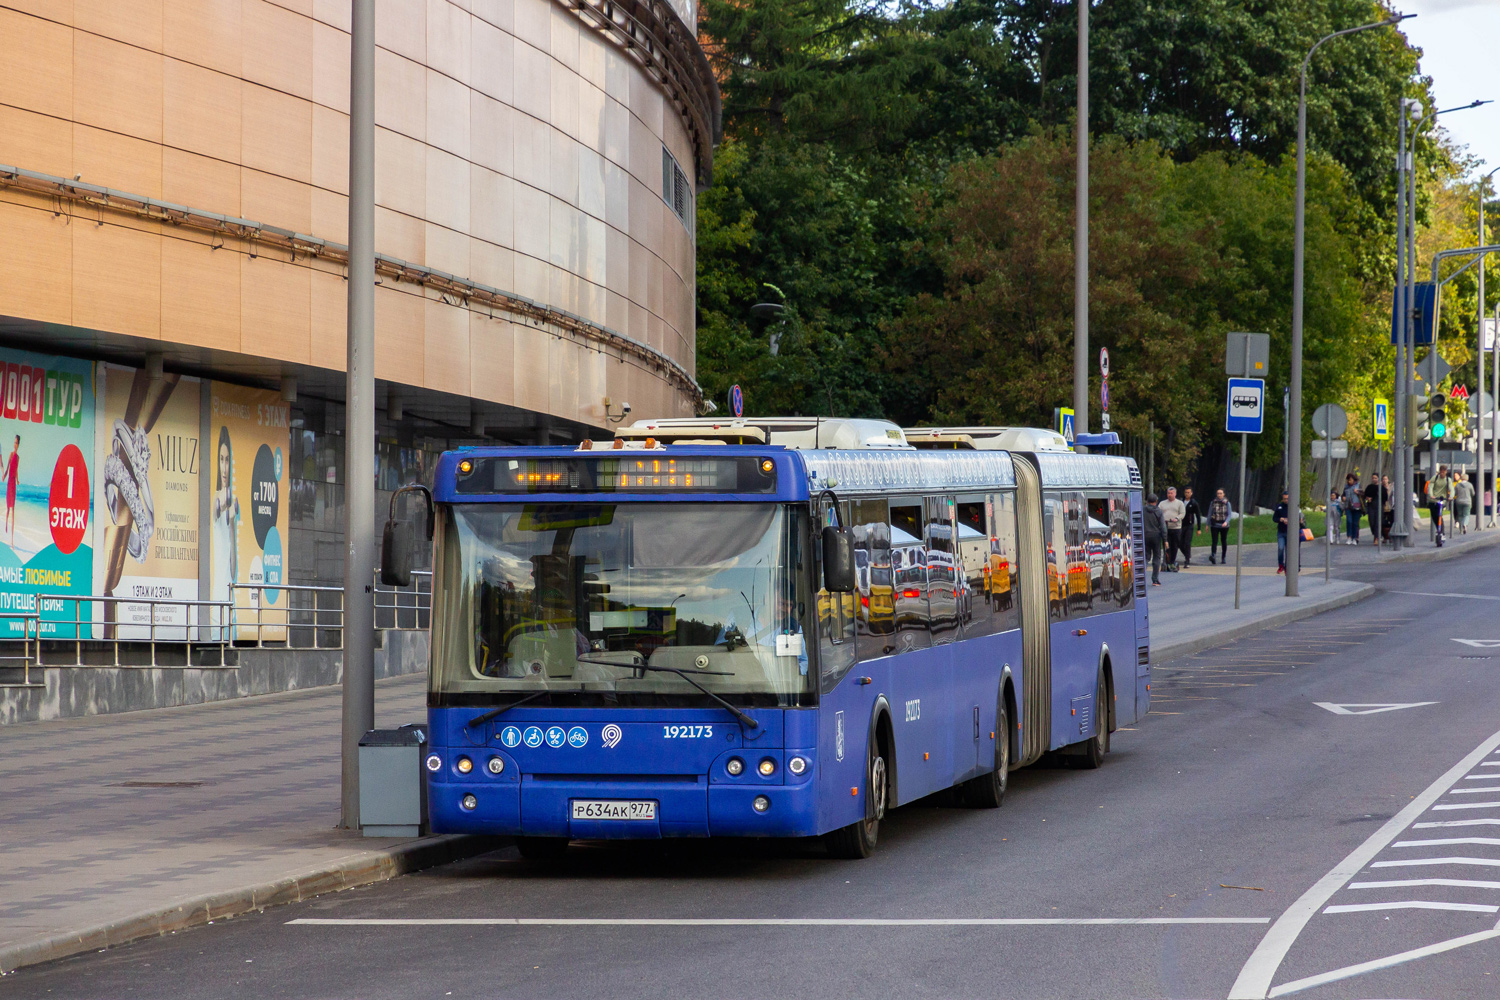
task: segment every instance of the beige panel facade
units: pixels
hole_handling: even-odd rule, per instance
[[[463,0],[377,0],[376,251],[566,311],[652,348],[691,373],[694,369],[694,250],[691,193],[684,222],[663,199],[664,147],[690,179],[697,175],[694,139],[679,108],[656,80],[570,4],[539,0],[471,4]],[[347,235],[348,4],[322,0],[82,0],[0,8],[0,163],[341,242]],[[344,285],[338,264],[89,205],[77,205],[0,182],[0,317],[83,328],[295,366],[341,369],[344,355]],[[634,351],[491,307],[472,307],[413,282],[386,278],[377,291],[377,377],[604,427],[603,396],[630,401],[637,417],[690,415],[694,394]]]

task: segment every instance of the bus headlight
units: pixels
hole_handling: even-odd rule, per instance
[[[770,758],[765,758],[758,764],[758,771],[762,777],[770,777],[776,772],[776,763],[774,759]]]
[[[752,805],[754,810],[759,813],[766,813],[769,809],[771,804],[768,796],[760,795],[754,799]]]
[[[503,773],[504,767],[504,760],[496,755],[488,760],[487,767],[490,773],[496,775]]]
[[[457,770],[462,774],[467,774],[471,772],[473,768],[472,760],[466,756],[462,756],[457,759],[456,766]]]
[[[436,772],[440,770],[442,765],[441,759],[437,754],[432,754],[427,757],[425,762],[427,769],[431,772]]]
[[[472,811],[477,808],[477,797],[471,793],[463,796],[460,803],[461,807],[466,811]]]
[[[744,772],[744,763],[739,757],[731,757],[726,764],[726,770],[732,776],[738,776]]]
[[[788,762],[788,770],[795,775],[801,775],[807,770],[807,761],[803,758],[799,756],[794,756]]]

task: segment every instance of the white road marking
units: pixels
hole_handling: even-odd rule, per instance
[[[1464,780],[1500,780],[1500,773],[1484,773],[1486,774],[1470,775],[1465,777]]]
[[[1497,790],[1492,786],[1480,786],[1476,787],[1453,789],[1446,794],[1460,795],[1477,794],[1491,794]]]
[[[1450,598],[1464,598],[1495,601],[1500,600],[1498,596],[1463,593],[1410,592],[1406,591],[1389,591],[1393,593],[1414,596],[1424,596]],[[1482,642],[1487,640],[1455,640],[1461,642],[1477,641]],[[1500,640],[1488,640],[1496,642],[1500,645]]]
[[[1417,707],[1423,707],[1438,704],[1434,701],[1413,703],[1344,703],[1314,702],[1315,705],[1337,715],[1369,715]]]
[[[1408,909],[1436,910],[1470,912],[1493,913],[1500,912],[1500,905],[1455,903],[1428,901],[1395,901],[1377,903],[1336,905],[1327,907],[1321,912],[1330,914]]]
[[[1268,993],[1269,997],[1275,998],[1332,982],[1442,953],[1469,945],[1500,937],[1500,923],[1495,928],[1467,935],[1378,959],[1309,977],[1285,984]]]
[[[1479,809],[1500,807],[1500,801],[1494,802],[1451,804],[1436,805],[1432,807],[1432,811],[1475,809]]]
[[[1426,859],[1409,859],[1375,862],[1370,865],[1371,868],[1401,867],[1427,865],[1468,865],[1477,866],[1500,867],[1500,859],[1494,859],[1459,857],[1445,857]]]
[[[1475,818],[1473,819],[1455,820],[1432,822],[1424,822],[1413,824],[1413,829],[1447,828],[1486,825],[1500,825],[1500,819],[1494,818]]]
[[[1349,889],[1439,886],[1500,889],[1500,882],[1489,881],[1435,878],[1437,879],[1416,879],[1350,883]]]
[[[1478,766],[1487,767],[1500,767],[1500,761],[1487,761],[1482,763]]]
[[[1229,994],[1229,1000],[1263,1000],[1271,994],[1272,981],[1283,960],[1307,924],[1337,892],[1370,862],[1480,761],[1500,747],[1500,732],[1496,732],[1431,784],[1295,901],[1273,924],[1242,968]],[[1439,808],[1465,808],[1500,807],[1500,802],[1435,807]],[[1395,957],[1367,964],[1372,969],[1410,959]],[[1356,971],[1339,970],[1341,974],[1329,973],[1336,978],[1358,974],[1366,969],[1354,967]],[[1289,983],[1276,993],[1290,992],[1307,987]],[[1317,984],[1304,979],[1308,986]]]
[[[328,926],[736,926],[1105,926],[1267,924],[1270,917],[1158,917],[1136,918],[511,918],[301,918],[290,920],[286,924]]]
[[[1460,838],[1446,838],[1396,842],[1392,846],[1397,848],[1410,847],[1420,847],[1470,844],[1475,845],[1500,845],[1500,838],[1474,837],[1464,837]]]

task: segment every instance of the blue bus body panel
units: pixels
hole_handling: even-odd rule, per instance
[[[476,728],[467,723],[487,710],[481,707],[429,708],[430,752],[442,760],[438,771],[428,773],[429,816],[433,832],[560,836],[577,839],[730,836],[800,836],[817,834],[814,795],[818,761],[816,709],[747,709],[760,725],[751,731],[720,709],[555,709],[520,706]],[[656,820],[573,820],[570,803],[575,799],[656,801]],[[811,765],[801,776],[791,774],[786,765],[792,756],[801,756]],[[731,776],[725,766],[732,756],[745,762],[743,774]],[[764,814],[753,809],[754,799],[763,794],[772,804]],[[757,768],[766,758],[776,763],[772,776],[763,777]],[[487,765],[492,756],[505,762],[501,775],[492,774]],[[475,809],[466,811],[460,804],[467,793],[475,796]],[[468,775],[457,770],[460,756],[474,764]]]

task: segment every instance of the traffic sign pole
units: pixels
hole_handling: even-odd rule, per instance
[[[1237,531],[1234,604],[1236,610],[1240,610],[1241,588],[1242,556],[1245,512],[1244,508],[1246,460],[1248,433],[1241,433],[1241,439],[1238,502],[1238,509],[1239,514]]]
[[[1236,549],[1235,610],[1240,608],[1244,514],[1244,493],[1248,435],[1262,433],[1264,420],[1264,379],[1232,376],[1228,381],[1226,407],[1226,433],[1238,432],[1241,437],[1239,491],[1239,518]],[[1251,367],[1248,357],[1243,366],[1247,370]]]

